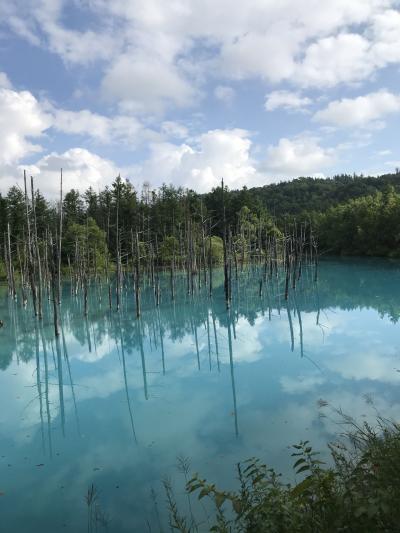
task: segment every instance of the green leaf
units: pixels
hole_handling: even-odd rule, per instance
[[[301,464],[306,462],[307,461],[303,458],[301,458],[297,460],[293,466],[293,468],[295,468]]]
[[[189,493],[191,493],[197,490],[204,485],[200,484],[202,483],[197,483],[195,484],[190,484],[187,489]]]
[[[306,471],[310,469],[309,465],[304,465],[304,466],[300,468],[295,472],[298,474],[302,472]]]
[[[308,477],[298,484],[292,489],[291,494],[294,496],[298,496],[302,493],[309,488],[312,483],[313,479],[312,476],[308,476]]]

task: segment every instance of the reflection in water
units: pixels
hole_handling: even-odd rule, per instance
[[[39,337],[38,326],[35,322],[35,344],[36,366],[36,381],[39,404],[40,420],[41,436],[43,453],[46,454],[45,443],[44,431],[43,408],[42,387],[41,380],[40,359],[39,355],[40,351],[39,342]]]
[[[137,439],[133,420],[133,416],[130,399],[129,394],[127,378],[126,364],[125,357],[124,343],[121,325],[120,316],[118,316],[118,326],[120,337],[120,342],[121,352],[123,371],[125,390],[129,415],[132,431],[133,436],[135,443],[137,443]],[[116,341],[117,351],[118,349],[118,345]]]
[[[52,457],[53,453],[52,448],[51,423],[50,407],[49,396],[49,382],[48,375],[49,377],[48,359],[47,348],[42,325],[40,324],[40,332],[41,336],[43,353],[44,367],[44,371],[45,375],[44,379],[45,385],[45,399],[47,418],[48,445],[50,457]]]
[[[60,341],[59,337],[55,337],[55,341],[57,356],[57,365],[58,381],[59,397],[60,413],[62,432],[64,438],[65,436],[65,417],[64,396],[63,375],[63,371],[61,355],[61,350]]]
[[[233,353],[232,345],[231,326],[231,321],[230,310],[227,310],[227,321],[228,339],[229,355],[230,369],[231,381],[233,401],[234,416],[235,424],[235,433],[238,437],[238,427],[237,406],[235,386],[234,372]]]
[[[71,394],[73,402],[75,419],[76,421],[77,432],[80,438],[81,434],[78,411],[75,392],[74,385],[72,377],[71,368],[68,353],[67,344],[65,339],[64,328],[62,322],[61,324],[62,341],[63,345],[64,357],[67,365],[69,381],[70,382]]]
[[[170,275],[160,275],[161,302],[156,307],[153,286],[145,284],[141,292],[141,316],[137,320],[132,288],[126,279],[119,313],[109,308],[107,285],[93,284],[89,289],[89,315],[84,318],[82,298],[65,283],[60,316],[60,339],[54,340],[50,300],[43,301],[44,321],[34,321],[32,309],[10,299],[0,287],[0,315],[6,324],[0,333],[0,400],[5,407],[0,414],[1,459],[0,464],[0,490],[17,497],[25,512],[18,513],[14,504],[4,508],[4,518],[15,533],[57,531],[63,519],[65,532],[80,530],[84,521],[82,496],[92,482],[101,490],[103,503],[112,518],[112,532],[143,531],[146,519],[154,513],[154,487],[159,487],[163,475],[173,475],[176,456],[190,457],[193,469],[229,488],[233,480],[235,461],[255,455],[265,457],[278,468],[286,465],[286,446],[302,438],[311,438],[316,447],[326,441],[334,430],[327,421],[319,419],[315,404],[322,397],[351,410],[354,415],[367,416],[360,398],[366,392],[374,394],[386,414],[398,409],[399,362],[398,337],[400,310],[399,264],[382,261],[332,261],[322,261],[317,285],[312,272],[305,269],[295,291],[284,299],[285,280],[272,273],[272,282],[260,284],[261,271],[239,271],[232,281],[232,306],[227,312],[224,301],[222,272],[214,271],[212,299],[207,282],[188,296],[186,276],[176,277],[171,301]],[[152,526],[158,531],[157,520],[164,525],[166,518],[160,508]]]

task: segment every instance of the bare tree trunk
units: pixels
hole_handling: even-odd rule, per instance
[[[223,245],[224,267],[224,286],[226,307],[228,310],[230,306],[229,289],[229,277],[228,258],[227,241],[226,222],[226,218],[224,196],[224,183],[223,178],[221,183],[222,193],[222,197],[223,219]]]
[[[136,280],[135,278],[136,285],[136,289],[135,293],[136,299],[136,314],[137,318],[139,318],[141,313],[140,296],[140,248],[139,241],[138,232],[136,232]]]
[[[37,275],[38,286],[37,284],[38,307],[38,314],[40,320],[43,316],[42,303],[42,276],[41,261],[39,245],[38,241],[37,228],[36,206],[35,202],[34,193],[34,188],[33,177],[31,177],[31,186],[32,206],[34,227],[33,228],[33,234],[34,250],[36,262]]]
[[[59,218],[59,232],[58,255],[58,277],[57,302],[60,306],[61,302],[61,295],[62,291],[61,280],[61,266],[62,244],[63,218],[63,172],[61,168],[60,175],[60,195]]]
[[[13,299],[16,299],[16,295],[15,280],[13,264],[12,259],[11,242],[11,238],[10,225],[8,222],[7,227],[7,237],[8,259],[9,279],[9,283],[10,293]]]
[[[35,316],[38,314],[37,309],[37,292],[35,280],[35,276],[34,265],[32,255],[32,249],[31,232],[29,212],[28,197],[27,192],[26,173],[24,170],[24,183],[25,201],[26,219],[27,235],[28,241],[27,245],[28,259],[28,273],[30,281],[32,296],[34,312]]]
[[[209,226],[209,258],[208,256],[209,262],[209,294],[210,298],[212,296],[213,286],[213,277],[212,250],[212,224],[211,219],[210,217]]]
[[[52,290],[53,312],[53,317],[55,336],[58,337],[59,335],[59,307],[57,298],[58,294],[57,285],[59,277],[58,278],[57,265],[59,264],[58,257],[58,248],[57,244],[54,244],[51,234],[49,236],[49,243],[51,254],[51,286]]]
[[[117,254],[116,287],[116,308],[118,312],[120,308],[120,283],[121,279],[120,264],[120,255],[119,232],[119,212],[120,190],[120,184],[118,183],[117,205],[116,216],[116,224],[117,240],[116,238]]]

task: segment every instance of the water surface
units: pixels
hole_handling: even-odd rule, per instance
[[[188,502],[182,494],[185,478],[177,467],[178,457],[190,460],[190,469],[228,489],[234,486],[236,461],[257,455],[292,479],[289,445],[308,438],[319,449],[339,431],[333,419],[319,416],[318,401],[322,399],[360,419],[373,418],[376,409],[391,417],[399,413],[400,355],[400,264],[382,260],[329,260],[321,262],[318,283],[314,285],[311,272],[304,272],[301,284],[285,303],[282,286],[272,285],[259,296],[259,273],[243,272],[233,284],[233,304],[229,313],[225,310],[221,272],[215,272],[212,300],[203,286],[193,297],[186,294],[185,276],[177,281],[177,301],[171,302],[168,275],[162,278],[161,306],[156,308],[151,287],[143,290],[141,320],[135,318],[134,296],[129,285],[124,292],[121,312],[108,310],[107,287],[91,286],[88,318],[84,319],[82,297],[71,295],[69,283],[64,285],[61,310],[62,334],[58,342],[54,338],[49,301],[43,323],[35,322],[31,308],[23,309],[20,302],[9,301],[5,287],[0,287],[0,318],[6,322],[0,333],[0,494],[0,530],[15,533],[43,533],[87,531],[87,513],[84,496],[92,482],[98,491],[100,508],[109,518],[108,530],[116,533],[168,530],[162,479],[169,475],[183,511],[188,512]],[[207,531],[206,513],[193,502],[193,511]]]

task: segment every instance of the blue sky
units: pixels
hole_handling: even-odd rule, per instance
[[[222,0],[113,0],[0,0],[0,192],[21,181],[23,168],[35,177],[37,185],[50,196],[57,192],[59,170],[62,166],[66,188],[102,188],[120,173],[138,187],[147,180],[153,188],[165,182],[205,191],[218,184],[222,176],[230,188],[260,185],[305,175],[328,176],[341,172],[375,174],[393,171],[400,163],[400,151],[398,147],[400,40],[400,2],[396,0],[302,0],[249,0],[245,3]]]

